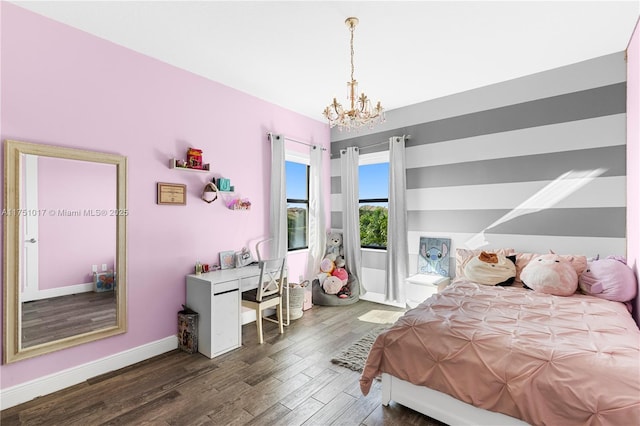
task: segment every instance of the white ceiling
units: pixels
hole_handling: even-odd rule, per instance
[[[334,95],[341,101],[346,95],[346,82],[349,78],[349,32],[343,21],[350,15],[361,19],[355,33],[355,78],[360,82],[360,89],[388,110],[624,50],[640,14],[640,1],[497,1],[252,1],[12,1],[20,6],[126,47],[318,120],[323,120],[321,113]]]

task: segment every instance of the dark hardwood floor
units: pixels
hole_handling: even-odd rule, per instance
[[[116,297],[113,291],[105,292],[88,292],[26,302],[22,303],[22,346],[26,348],[39,344],[116,325]]]
[[[283,335],[278,334],[276,325],[265,320],[265,344],[258,345],[254,322],[243,326],[243,347],[211,360],[199,354],[190,354],[176,350],[123,369],[100,376],[69,388],[2,411],[0,417],[1,426],[23,425],[241,425],[443,425],[436,421],[395,403],[383,408],[380,403],[380,383],[376,382],[367,398],[359,392],[359,373],[330,363],[332,356],[380,324],[362,321],[357,318],[373,310],[399,311],[395,308],[362,301],[343,307],[314,307],[304,313],[303,317],[292,322]]]

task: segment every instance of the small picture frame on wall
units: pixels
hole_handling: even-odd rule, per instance
[[[221,269],[230,269],[235,268],[235,251],[224,251],[219,253],[220,259],[220,265]]]
[[[157,182],[157,204],[162,205],[186,205],[186,184],[167,183]]]
[[[448,277],[450,268],[450,254],[451,240],[447,238],[420,237],[418,257],[418,274],[425,274],[438,275]]]

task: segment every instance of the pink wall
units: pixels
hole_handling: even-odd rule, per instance
[[[325,123],[308,118],[40,16],[5,2],[0,2],[1,78],[0,137],[122,154],[128,157],[128,305],[129,327],[126,334],[0,367],[0,385],[3,389],[173,335],[176,331],[176,314],[185,300],[185,275],[191,272],[195,261],[214,262],[221,251],[251,246],[268,235],[268,194],[269,146],[265,135],[270,131],[329,147],[329,128]],[[209,205],[199,199],[204,183],[214,176],[229,177],[240,195],[251,199],[252,209],[248,211],[230,211],[217,201]],[[203,149],[205,162],[211,163],[212,174],[170,170],[167,164],[172,157],[184,157],[190,145]],[[156,182],[186,183],[188,193],[187,206],[156,205]],[[296,277],[304,271],[306,252],[289,256],[290,274]],[[325,176],[327,219],[329,215],[329,159],[327,154]]]
[[[638,22],[627,49],[627,252],[628,264],[633,267],[637,277],[639,277],[640,259],[640,30]],[[634,308],[634,317],[640,326],[640,281],[639,283],[639,293],[635,300]]]
[[[39,272],[39,290],[92,282],[91,265],[97,265],[99,271],[103,262],[110,269],[114,268],[116,245],[116,216],[112,214],[116,206],[116,169],[115,165],[82,162],[64,159],[41,157],[38,162],[38,210],[45,212],[38,216]]]

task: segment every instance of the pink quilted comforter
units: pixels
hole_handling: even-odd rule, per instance
[[[513,287],[492,287],[461,280],[409,311],[392,326],[378,337],[370,352],[360,380],[361,391],[366,395],[374,378],[385,372],[404,380],[443,392],[474,406],[516,417],[534,425],[640,425],[640,332],[624,304],[578,294],[568,297],[553,296]]]

